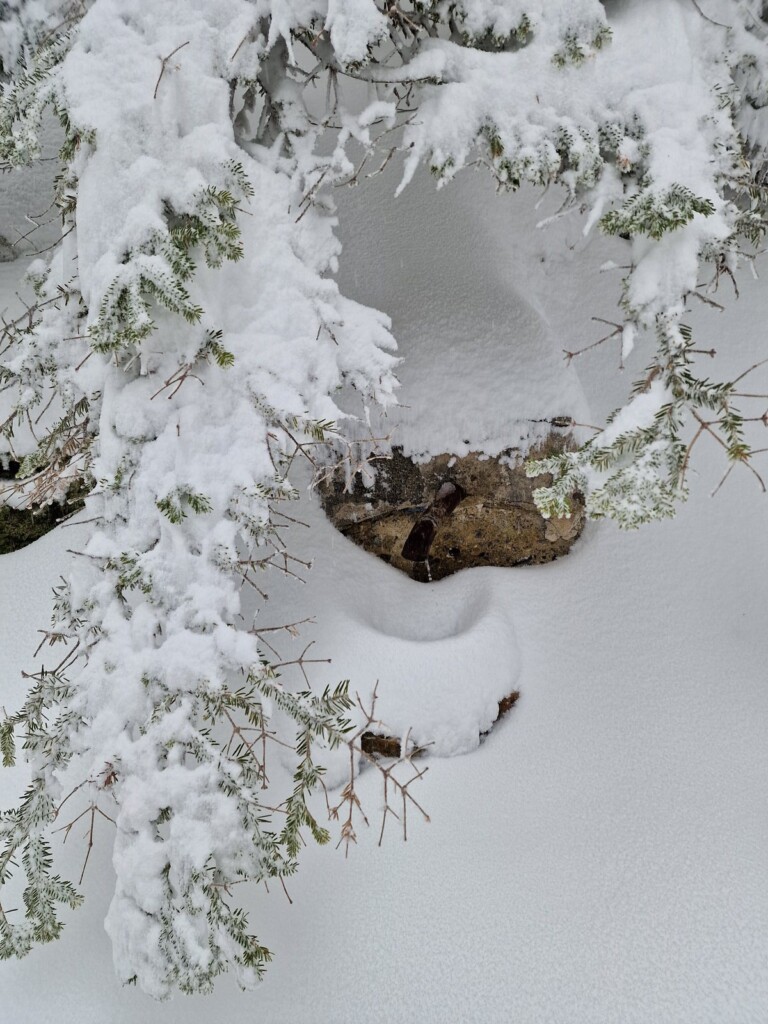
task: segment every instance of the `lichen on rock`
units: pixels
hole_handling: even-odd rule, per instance
[[[395,447],[390,459],[377,463],[375,481],[368,489],[357,476],[350,491],[341,473],[324,479],[318,486],[325,511],[338,530],[361,547],[418,580],[438,580],[464,568],[546,563],[567,553],[584,528],[581,497],[575,495],[573,515],[567,520],[544,520],[533,502],[533,490],[548,483],[548,477],[526,478],[524,464],[526,457],[542,457],[572,445],[569,432],[553,430],[545,442],[529,452],[511,448],[493,459],[477,452],[460,457],[445,453],[416,464]],[[422,524],[434,526],[420,532],[428,538],[428,565],[414,559],[413,536]],[[448,514],[440,511],[440,494],[463,494]],[[456,493],[445,490],[448,482],[456,487]]]

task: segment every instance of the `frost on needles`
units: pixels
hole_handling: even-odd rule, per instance
[[[342,458],[349,450],[335,393],[351,386],[367,404],[394,401],[396,360],[387,317],[343,297],[333,279],[338,254],[331,186],[355,181],[360,157],[405,155],[402,187],[425,162],[442,184],[470,163],[484,163],[502,188],[558,183],[568,204],[583,204],[588,224],[630,239],[631,258],[621,297],[624,354],[642,346],[647,364],[627,405],[583,448],[532,466],[555,477],[536,497],[545,515],[567,515],[573,490],[585,492],[589,512],[631,526],[671,513],[685,491],[687,424],[704,421],[736,462],[749,458],[732,384],[702,378],[683,311],[702,274],[731,278],[765,231],[764,188],[756,176],[763,156],[768,31],[759,2],[666,3],[666,20],[677,35],[679,67],[655,52],[657,0],[609,15],[598,0],[467,0],[463,3],[285,0],[11,1],[0,14],[0,159],[11,168],[40,157],[43,118],[58,118],[63,140],[54,197],[64,225],[60,245],[29,269],[35,305],[1,334],[0,386],[14,395],[12,413],[2,426],[6,452],[16,453],[25,424],[42,424],[7,500],[45,504],[85,481],[90,536],[56,595],[47,666],[32,676],[27,701],[0,726],[3,760],[12,764],[20,741],[32,768],[32,784],[19,806],[1,816],[0,885],[22,888],[24,913],[0,911],[0,955],[21,955],[61,933],[60,907],[79,903],[78,887],[53,872],[50,832],[77,815],[114,819],[116,887],[107,922],[118,976],[163,999],[175,989],[206,992],[224,970],[251,988],[269,958],[238,901],[236,883],[284,876],[296,870],[302,829],[327,839],[308,802],[322,775],[313,751],[342,741],[349,702],[345,685],[318,695],[276,664],[243,600],[243,584],[262,594],[264,570],[292,572],[283,534],[293,463],[325,443]],[[275,793],[254,737],[289,745],[294,765],[285,793]]]

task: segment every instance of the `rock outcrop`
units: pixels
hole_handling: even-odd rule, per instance
[[[548,477],[527,478],[521,451],[511,450],[494,459],[475,452],[461,458],[443,454],[417,464],[394,448],[391,459],[376,463],[376,479],[369,490],[357,478],[350,493],[341,474],[322,481],[320,492],[325,511],[339,531],[366,550],[404,572],[423,581],[438,580],[464,568],[546,563],[567,553],[583,529],[582,501],[575,495],[573,515],[568,519],[544,520],[532,500],[533,490],[550,482]],[[569,445],[569,435],[552,433],[545,443],[524,457],[539,457]]]

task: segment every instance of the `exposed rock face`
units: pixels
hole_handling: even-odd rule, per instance
[[[39,511],[17,510],[0,505],[0,555],[18,550],[33,542],[54,528],[71,511],[58,503],[54,503]]]
[[[56,527],[61,522],[83,506],[83,499],[87,489],[81,484],[76,484],[71,487],[66,501],[53,503],[39,509],[19,510],[0,503],[0,555],[10,553],[25,547]],[[10,461],[4,464],[0,458],[0,489],[4,481],[14,480],[20,466],[18,462]]]
[[[534,489],[549,482],[549,477],[526,478],[521,452],[513,450],[493,459],[474,453],[460,458],[444,454],[417,465],[395,447],[390,461],[378,462],[374,486],[366,490],[358,478],[351,493],[345,491],[342,477],[327,480],[319,487],[324,507],[335,526],[352,541],[418,580],[438,580],[464,568],[546,563],[567,553],[583,528],[582,506],[577,494],[574,503],[575,511],[570,519],[545,521],[531,498]],[[564,448],[569,442],[568,436],[551,434],[544,446],[527,454],[533,457]],[[413,559],[427,553],[428,561]]]
[[[11,262],[15,260],[18,255],[9,242],[3,235],[0,235],[0,263]]]

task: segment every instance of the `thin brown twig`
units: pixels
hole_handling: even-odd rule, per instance
[[[285,895],[288,900],[289,904],[293,905],[293,901],[287,889],[284,878],[281,874],[280,879],[281,885],[285,894]]]
[[[161,69],[154,89],[153,100],[157,99],[159,87],[169,61],[173,56],[190,43],[190,40],[188,40],[178,46],[167,55],[161,59]]]
[[[715,488],[711,493],[711,497],[715,496],[728,478],[734,467],[735,463],[732,462],[728,467],[725,473],[718,484]]]
[[[58,239],[46,247],[26,255],[26,258],[36,257],[44,254],[57,247],[74,229],[76,225],[72,224],[64,233],[60,235]]]
[[[623,335],[623,325],[608,321],[598,317],[591,317],[593,321],[599,322],[613,327],[613,330],[596,341],[580,349],[572,351],[563,348],[564,357],[568,363],[576,357],[598,346],[615,337]]]
[[[760,367],[768,363],[768,358],[761,360],[751,366],[741,374],[729,383],[733,386],[749,374]]]
[[[722,447],[728,452],[728,446],[717,434],[712,428],[712,423],[704,420],[699,416],[695,410],[691,410],[693,416],[716,441]],[[764,481],[761,475],[751,464],[748,457],[732,460],[739,462],[748,468],[756,478],[764,494],[767,489]]]
[[[243,37],[238,44],[236,48],[230,57],[230,61],[233,61],[242,47],[246,42],[248,38],[251,33],[250,29]]]
[[[730,30],[732,26],[726,25],[715,20],[708,16],[701,8],[697,0],[690,0],[702,18],[713,25]]]
[[[720,311],[725,311],[725,306],[715,301],[695,290],[691,290],[688,294],[693,296],[703,303],[712,307]]]
[[[411,742],[409,729],[400,742],[400,756],[387,765],[383,764],[378,757],[364,749],[361,743],[362,736],[374,726],[383,727],[375,718],[375,707],[378,695],[378,682],[372,694],[370,708],[366,708],[359,694],[356,694],[356,702],[363,715],[363,723],[347,743],[349,750],[349,778],[337,805],[331,808],[326,794],[330,819],[338,820],[341,809],[346,806],[347,810],[338,845],[345,842],[345,855],[348,855],[350,844],[357,841],[354,825],[354,815],[359,812],[365,824],[369,825],[355,788],[357,758],[362,757],[381,773],[383,788],[383,809],[378,843],[382,844],[388,817],[392,816],[400,822],[403,832],[403,839],[407,842],[408,832],[407,812],[410,805],[420,812],[425,821],[429,822],[429,816],[408,788],[424,776],[429,767],[417,770],[410,759],[416,751]],[[414,773],[412,777],[405,781],[397,777],[396,771],[404,764],[409,764]],[[392,805],[390,791],[402,802],[400,814]]]
[[[297,627],[306,624],[315,624],[316,620],[312,617],[308,617],[288,624],[278,626],[253,628],[249,631],[258,636],[265,632],[287,631],[291,636],[296,637],[300,634]]]

